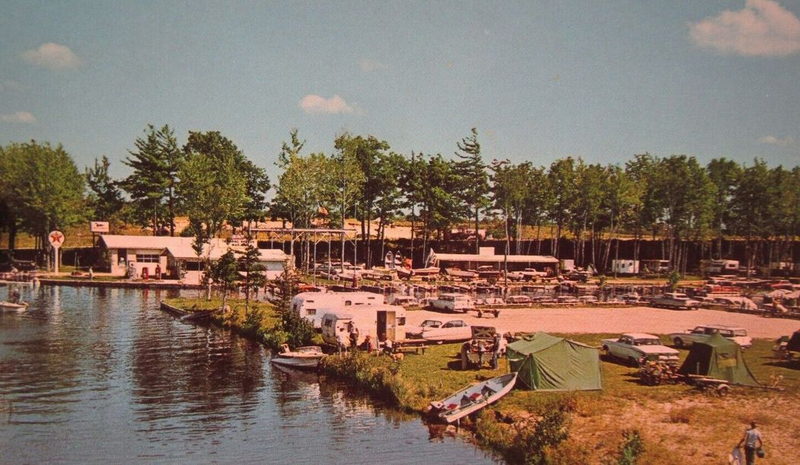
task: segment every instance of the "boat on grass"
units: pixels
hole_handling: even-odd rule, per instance
[[[317,368],[320,360],[327,355],[322,352],[321,346],[305,346],[299,347],[294,350],[290,350],[288,345],[284,344],[281,348],[281,351],[274,356],[271,360],[273,364],[295,368],[302,368],[313,369]]]
[[[28,308],[28,302],[20,302],[0,301],[0,310],[7,311],[22,311]]]
[[[475,412],[495,402],[507,394],[513,388],[518,374],[514,372],[480,382],[467,387],[440,401],[431,402],[432,412],[439,418],[449,423],[456,421],[463,417]]]

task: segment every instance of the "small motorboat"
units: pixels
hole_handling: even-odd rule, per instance
[[[279,352],[271,359],[272,363],[279,365],[296,368],[316,369],[321,359],[326,356],[323,352],[320,346],[304,346],[296,348],[294,351],[290,350],[288,345],[284,344]]]
[[[28,308],[28,303],[23,301],[17,302],[4,301],[0,301],[0,310],[7,311],[22,311]]]
[[[507,394],[513,388],[517,378],[517,373],[515,372],[490,379],[467,387],[440,401],[431,402],[432,412],[439,418],[449,423],[456,421],[463,417],[479,410],[495,402]]]

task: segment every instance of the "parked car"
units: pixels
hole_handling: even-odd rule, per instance
[[[511,305],[524,305],[531,304],[532,300],[530,296],[524,295],[512,295],[505,298],[505,303]]]
[[[399,295],[395,295],[387,299],[391,305],[411,306],[415,306],[419,305],[419,300],[415,297],[411,296]]]
[[[445,321],[433,320],[425,320],[420,331],[413,330],[407,333],[413,338],[421,338],[433,342],[454,342],[467,340],[472,337],[471,325],[462,320],[449,320]],[[438,326],[435,322],[441,323]]]
[[[674,292],[670,292],[657,297],[655,297],[651,300],[650,304],[655,307],[661,307],[665,308],[694,310],[699,309],[701,304],[700,301],[693,299],[683,293]]]
[[[732,340],[744,349],[752,346],[752,340],[747,334],[747,330],[741,327],[726,325],[701,325],[682,333],[673,333],[669,336],[675,346],[680,348],[689,346],[695,342],[702,342],[708,339],[712,335],[718,333],[724,337]]]
[[[440,320],[426,319],[418,326],[410,326],[406,328],[406,334],[408,338],[421,338],[423,331],[429,328],[440,328],[444,322]]]
[[[663,345],[661,341],[657,336],[645,333],[627,333],[622,335],[617,339],[604,339],[602,342],[602,348],[604,353],[610,356],[627,362],[634,366],[638,366],[645,361],[656,361],[674,365],[679,362],[679,351]]]
[[[454,293],[444,293],[430,303],[434,309],[452,312],[467,312],[475,309],[475,305],[473,300],[469,295]]]

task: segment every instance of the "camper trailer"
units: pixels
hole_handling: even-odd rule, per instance
[[[719,259],[721,260],[711,260],[708,266],[707,270],[709,274],[736,274],[739,270],[739,261],[737,260]]]
[[[613,259],[612,262],[612,272],[615,274],[631,275],[639,273],[639,261],[630,259]]]
[[[406,327],[406,312],[403,307],[392,305],[377,305],[373,306],[354,307],[335,309],[322,309],[323,315],[321,321],[322,337],[327,344],[349,346],[350,326],[351,322],[358,330],[358,344],[361,344],[368,334],[375,341],[382,341],[389,340],[393,342],[405,341]]]
[[[315,328],[320,328],[323,315],[322,309],[347,309],[353,306],[364,306],[381,305],[385,303],[384,299],[384,295],[375,293],[365,292],[302,292],[294,296],[292,300],[292,310],[305,319],[312,323]]]

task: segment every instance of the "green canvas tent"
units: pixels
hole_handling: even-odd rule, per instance
[[[693,343],[686,359],[679,369],[679,373],[685,375],[691,374],[726,380],[733,384],[749,386],[760,386],[748,368],[742,354],[741,348],[734,342],[718,334],[714,334],[705,341]]]
[[[602,389],[599,350],[576,342],[539,332],[507,345],[507,355],[512,371],[518,371],[517,386],[534,390],[551,391],[596,390]]]

